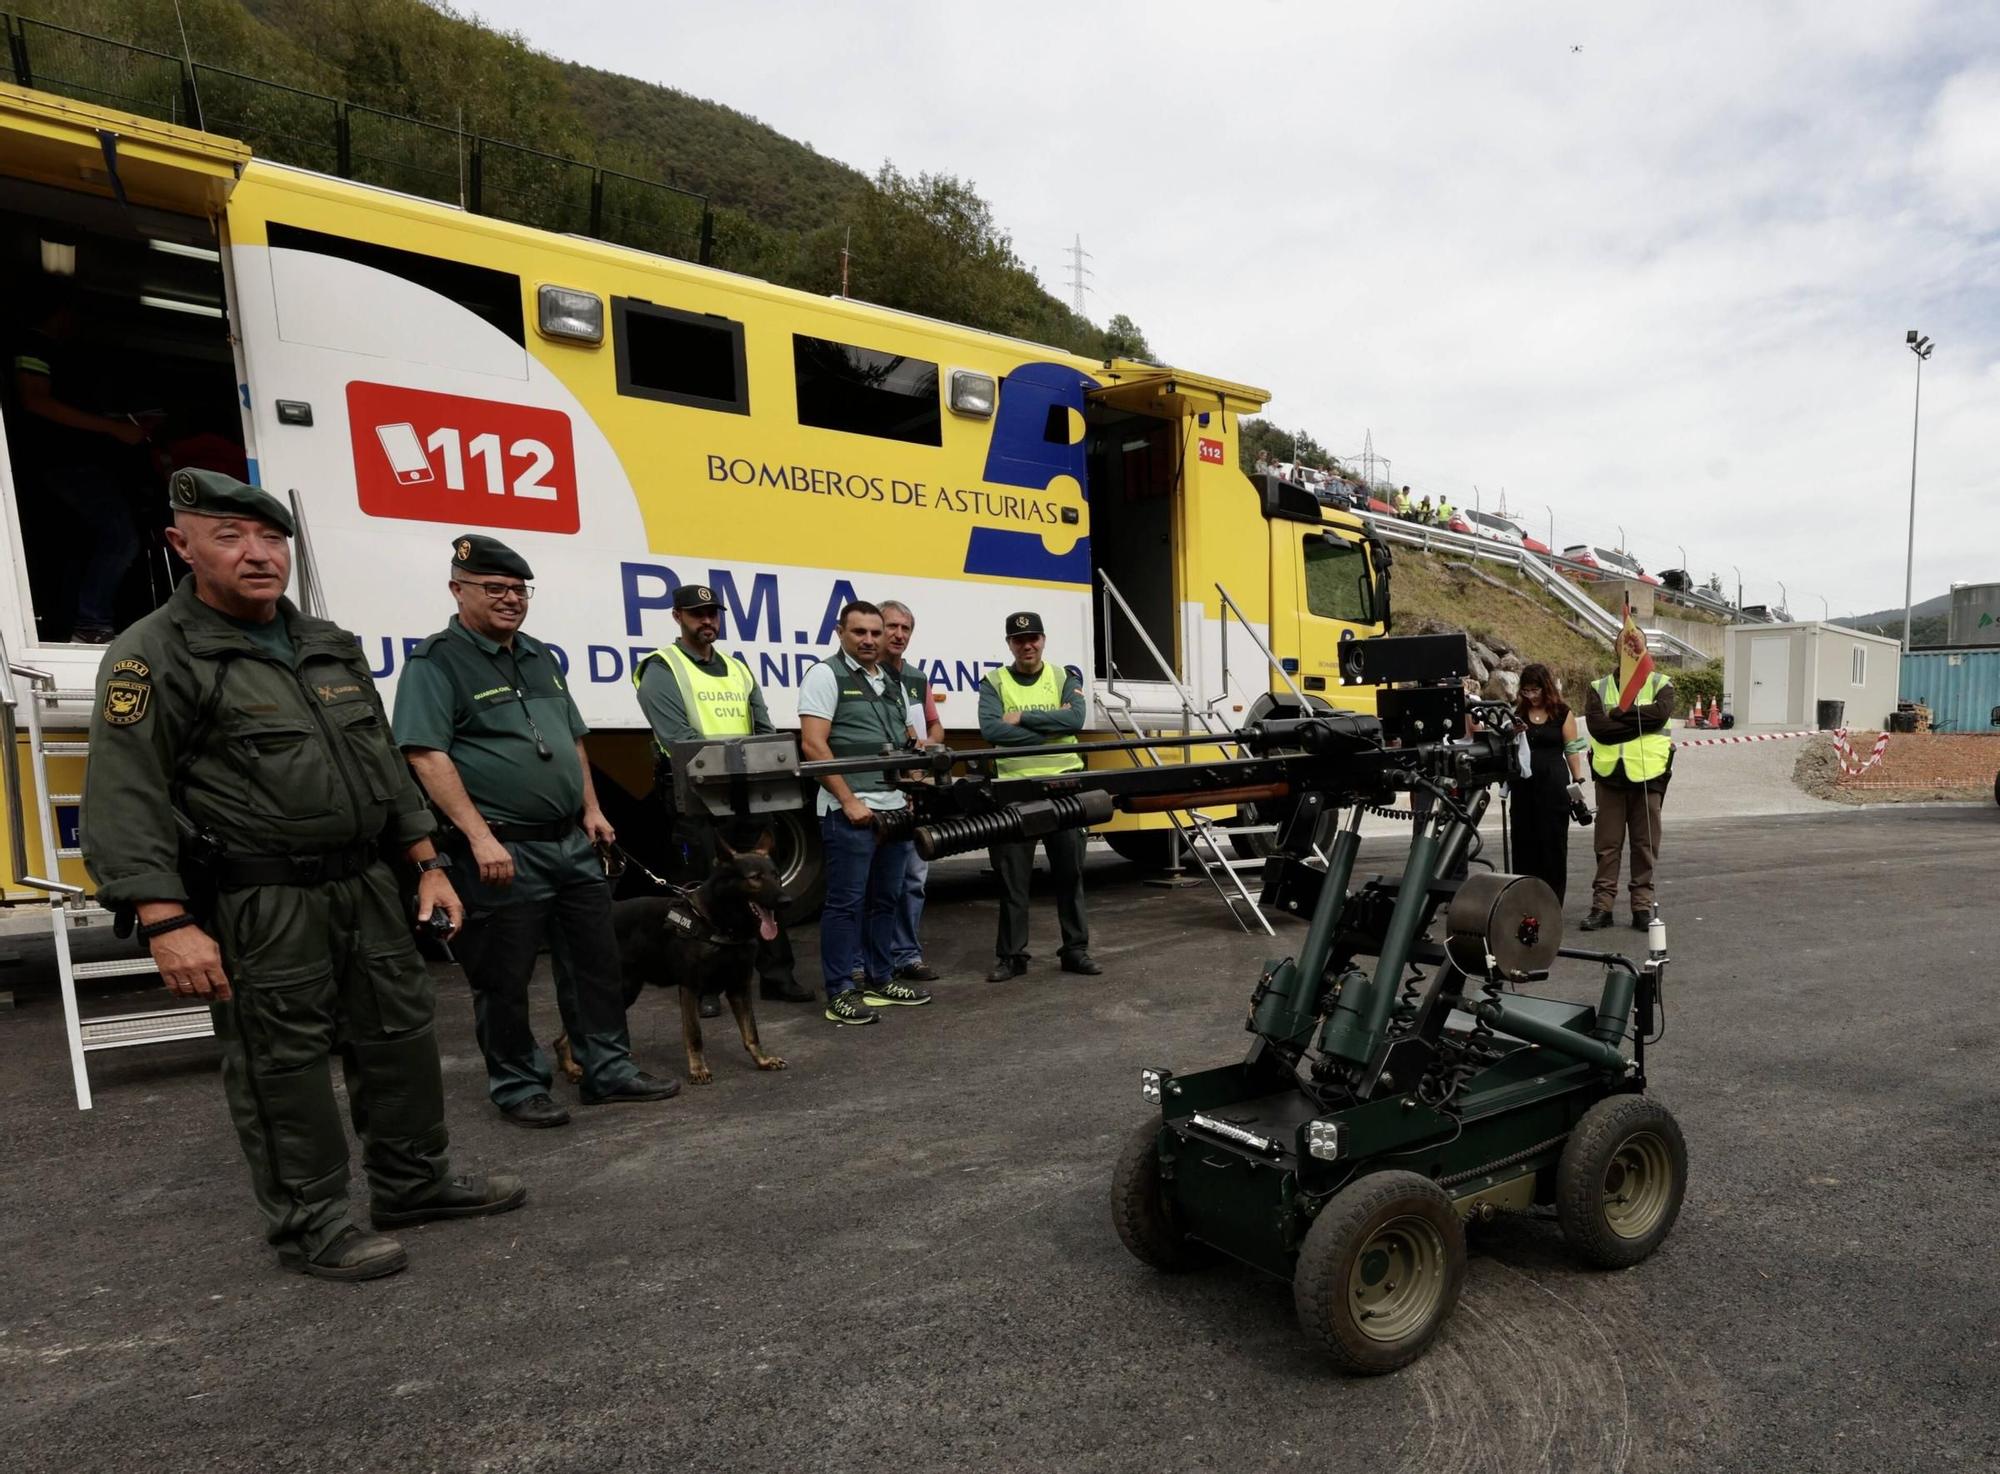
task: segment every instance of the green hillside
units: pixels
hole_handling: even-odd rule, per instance
[[[841,246],[852,243],[851,294],[859,299],[1041,341],[1095,358],[1107,350],[1105,333],[1043,290],[970,182],[945,175],[906,176],[887,161],[870,177],[738,112],[684,93],[549,57],[449,9],[415,0],[181,0],[190,51],[197,63],[646,178],[672,183],[710,197],[715,210],[713,264],[820,294],[839,290]],[[280,94],[202,71],[202,104],[210,128],[238,132],[290,162],[331,169],[330,109],[311,97]],[[39,82],[74,95],[148,111],[178,106],[172,66],[29,28],[28,45]],[[163,0],[15,0],[14,13],[177,56],[183,51],[174,6]],[[428,150],[390,138],[386,125],[371,119],[380,139],[356,142],[384,183],[449,194],[459,164],[455,132],[427,134]],[[515,159],[513,176],[497,185],[575,213],[573,176],[560,162]],[[697,233],[689,219],[656,219],[658,249],[693,255]]]

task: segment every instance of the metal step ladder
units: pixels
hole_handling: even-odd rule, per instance
[[[0,649],[0,743],[4,743],[6,797],[17,882],[48,893],[51,929],[78,1109],[93,1108],[86,1059],[90,1052],[172,1042],[210,1036],[214,1027],[206,1005],[179,1006],[83,1018],[77,993],[77,983],[120,977],[157,976],[158,968],[149,956],[77,963],[70,950],[71,931],[101,923],[109,913],[87,900],[81,888],[59,880],[61,860],[81,858],[81,847],[62,844],[59,808],[81,804],[81,794],[52,792],[48,772],[49,758],[86,756],[90,746],[84,735],[95,699],[94,691],[58,689],[49,673],[7,661]],[[31,800],[41,832],[43,876],[22,874],[25,845],[24,811]],[[26,719],[32,798],[24,798],[17,752],[22,714]],[[15,681],[26,682],[24,703]]]
[[[1167,811],[1175,848],[1191,857],[1243,931],[1275,936],[1274,928],[1243,879],[1243,870],[1263,868],[1264,860],[1235,857],[1223,836],[1275,831],[1274,825],[1227,828],[1198,810]],[[1226,722],[1210,709],[1200,706],[1163,656],[1113,582],[1099,570],[1098,579],[1105,596],[1104,624],[1108,648],[1114,600],[1181,701],[1180,732],[1188,736],[1200,732],[1215,736],[1219,744],[1230,744],[1234,736]],[[1109,647],[1104,654],[1110,679],[1099,699],[1114,729],[1126,739],[1149,735],[1134,711],[1132,700],[1117,693],[1120,671]],[[1162,766],[1160,754],[1150,749],[1137,749],[1139,756],[1153,766]]]

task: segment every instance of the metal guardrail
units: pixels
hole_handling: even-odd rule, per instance
[[[1426,549],[1450,551],[1517,569],[1563,605],[1594,632],[1610,641],[1622,626],[1619,619],[1581,590],[1561,571],[1565,569],[1586,577],[1620,578],[1618,570],[1584,564],[1552,554],[1545,556],[1495,540],[1369,512],[1352,513],[1387,540]],[[1669,590],[1663,584],[1655,592],[1655,598],[1724,615],[1738,622],[1756,622],[1728,604],[1693,591]],[[1652,630],[1647,633],[1684,658],[1706,662],[1711,658],[1697,647],[1663,630]]]
[[[1371,513],[1354,514],[1386,540],[1429,550],[1446,550],[1517,569],[1552,596],[1595,633],[1608,640],[1615,638],[1622,624],[1618,618],[1584,594],[1550,564],[1567,560],[1545,560],[1525,549],[1487,539]]]
[[[475,213],[711,265],[716,222],[709,197],[669,180],[653,180],[522,145],[348,101],[20,15],[0,12],[6,43],[5,74],[19,85],[238,139],[263,158],[459,206]]]

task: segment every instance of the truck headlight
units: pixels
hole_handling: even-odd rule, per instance
[[[1161,1103],[1163,1096],[1163,1080],[1161,1071],[1151,1068],[1142,1070],[1141,1079],[1142,1097],[1150,1103]]]
[[[1342,1152],[1344,1131],[1340,1122],[1314,1121],[1308,1124],[1308,1154],[1317,1159],[1332,1161],[1339,1158]]]
[[[603,304],[601,298],[589,292],[544,283],[538,290],[538,329],[544,336],[594,344],[603,340]]]
[[[989,417],[994,414],[996,403],[996,382],[993,376],[966,369],[953,369],[949,378],[949,400],[951,409],[956,413],[977,417]]]

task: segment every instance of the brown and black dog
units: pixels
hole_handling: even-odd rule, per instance
[[[680,1009],[690,1082],[708,1084],[714,1078],[705,1058],[697,1003],[703,994],[720,994],[727,1001],[745,1048],[760,1071],[785,1069],[786,1061],[762,1049],[751,1001],[758,943],[776,938],[782,880],[770,858],[772,839],[767,833],[753,850],[733,850],[718,838],[716,864],[700,886],[683,896],[642,897],[618,902],[613,913],[628,1010],[646,985],[680,988]]]

